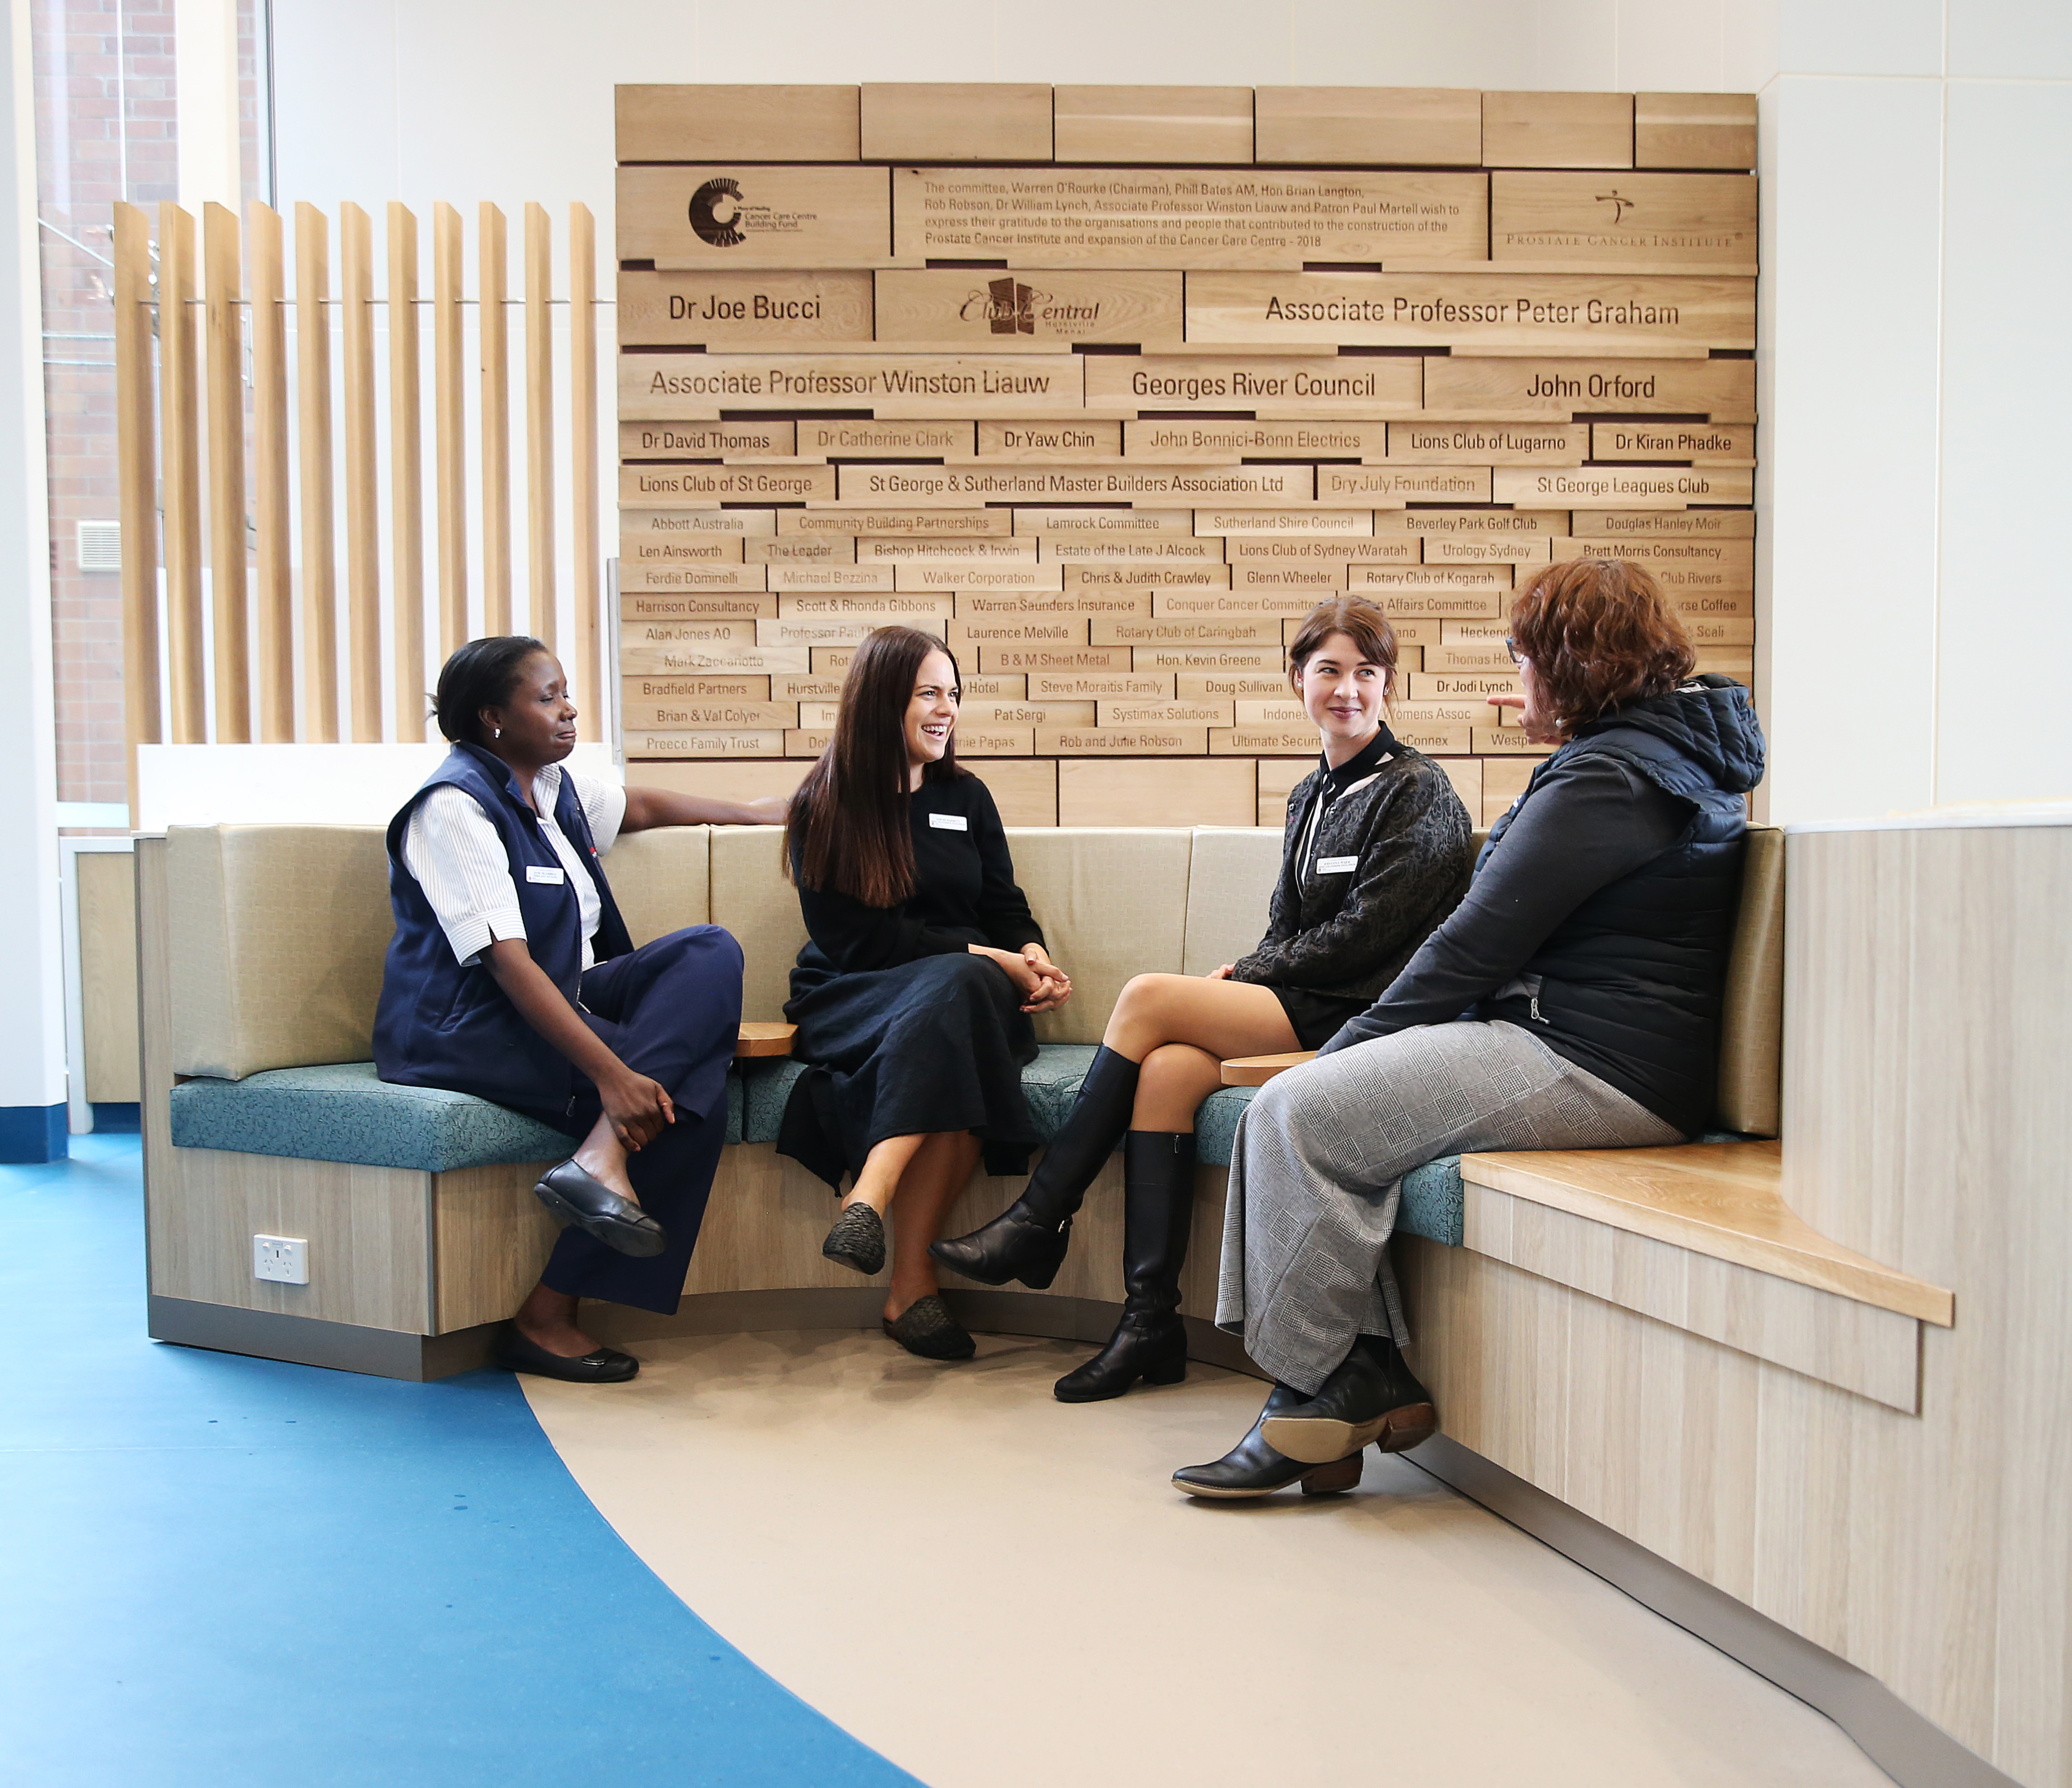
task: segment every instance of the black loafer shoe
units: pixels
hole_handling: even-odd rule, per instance
[[[824,1257],[866,1276],[874,1276],[884,1268],[886,1253],[884,1227],[878,1211],[866,1202],[858,1202],[844,1207],[824,1239],[821,1251]]]
[[[939,1295],[931,1294],[917,1300],[896,1318],[880,1321],[884,1333],[910,1353],[925,1358],[943,1361],[959,1361],[971,1358],[976,1351],[975,1339],[949,1313]]]
[[[1053,1281],[1069,1247],[1071,1221],[1069,1217],[1054,1227],[1033,1219],[1018,1200],[989,1223],[964,1237],[939,1240],[931,1244],[928,1252],[938,1263],[981,1284],[998,1287],[1017,1279],[1033,1290],[1046,1289]]]
[[[1363,1336],[1313,1399],[1269,1414],[1264,1424],[1264,1440],[1283,1455],[1313,1464],[1326,1464],[1357,1453],[1370,1443],[1384,1453],[1405,1450],[1428,1439],[1437,1430],[1437,1416],[1429,1393],[1409,1371],[1392,1338]]]
[[[553,1167],[535,1186],[535,1194],[561,1225],[577,1227],[614,1250],[632,1257],[646,1258],[660,1255],[667,1246],[666,1231],[640,1208],[591,1176],[571,1158]]]
[[[1276,1383],[1252,1429],[1231,1451],[1218,1461],[1181,1469],[1171,1479],[1175,1486],[1193,1497],[1212,1499],[1254,1498],[1267,1496],[1299,1481],[1304,1494],[1330,1494],[1351,1490],[1359,1482],[1364,1463],[1359,1453],[1319,1466],[1285,1457],[1265,1441],[1261,1432],[1270,1417],[1303,1402],[1300,1391]]]
[[[495,1345],[494,1355],[496,1363],[512,1371],[578,1383],[615,1383],[630,1380],[638,1374],[640,1367],[635,1358],[606,1346],[582,1356],[570,1358],[552,1354],[524,1335],[514,1325],[507,1324]]]

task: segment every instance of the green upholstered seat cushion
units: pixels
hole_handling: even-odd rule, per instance
[[[195,1078],[174,1087],[170,1101],[171,1137],[175,1145],[435,1172],[494,1164],[554,1161],[571,1152],[571,1139],[561,1132],[500,1106],[464,1094],[380,1082],[371,1062],[273,1070],[234,1081]],[[735,1142],[742,1137],[742,1087],[730,1076],[726,1137]]]

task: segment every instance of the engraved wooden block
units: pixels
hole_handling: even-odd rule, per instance
[[[1149,617],[1153,612],[1153,596],[1149,590],[1067,589],[1055,590],[959,591],[954,598],[957,619],[972,620],[1019,617],[1070,616],[1083,619],[1130,616]]]
[[[1679,512],[1578,509],[1572,512],[1570,532],[1576,536],[1610,540],[1627,537],[1692,537],[1753,538],[1756,520],[1752,510],[1697,511]]]
[[[1568,539],[1554,542],[1556,557],[1620,557],[1646,567],[1666,594],[1676,600],[1694,594],[1753,592],[1754,573],[1754,542],[1748,539],[1626,537],[1618,539]]]
[[[814,724],[804,719],[808,705],[820,705],[827,710],[818,724],[833,725],[833,709],[837,705],[843,679],[840,676],[807,674],[773,676],[770,680],[771,699],[796,701],[800,704],[801,725]]]
[[[1309,457],[1375,461],[1387,458],[1388,424],[1381,422],[1153,419],[1122,423],[1124,458],[1233,464],[1247,457]]]
[[[1111,672],[1034,672],[1026,677],[1026,694],[1030,701],[1112,699],[1170,700],[1174,697],[1174,681],[1172,673],[1139,673],[1124,670]]]
[[[777,512],[777,533],[788,535],[944,538],[1001,537],[1012,533],[1012,512],[979,508],[957,512],[901,509],[889,507],[882,508]]]
[[[1087,728],[1042,728],[1035,732],[1035,748],[1040,754],[1064,756],[1199,756],[1207,752],[1207,728],[1198,726],[1141,726],[1120,729]]]
[[[992,794],[1004,824],[1010,827],[1050,827],[1058,824],[1057,766],[1052,760],[993,760],[986,761],[979,774]]]
[[[625,589],[621,591],[619,605],[622,623],[660,621],[750,621],[777,614],[779,598],[774,593],[753,591],[713,594]]]
[[[784,562],[770,564],[765,568],[771,588],[787,593],[890,592],[894,588],[894,567],[884,565],[821,564]],[[779,613],[786,612],[780,604]]]
[[[1522,693],[1515,668],[1507,674],[1494,672],[1482,673],[1412,672],[1405,679],[1408,698],[1414,701],[1482,700],[1493,695],[1515,696]]]
[[[946,596],[907,595],[868,588],[857,594],[787,591],[778,598],[777,616],[783,618],[808,618],[835,614],[861,614],[919,618],[922,621],[947,620],[953,612],[954,599]]]
[[[935,418],[952,405],[971,413],[1007,416],[1079,411],[1083,406],[1083,356],[1040,354],[989,356],[883,352],[817,355],[665,354],[632,351],[618,356],[619,413],[622,420],[717,420],[720,409],[830,406],[871,408],[881,417]]]
[[[1246,670],[1272,672],[1281,668],[1285,657],[1278,644],[1269,646],[1143,646],[1125,648],[1133,654],[1131,668],[1149,671],[1168,670],[1174,672]]]
[[[798,704],[768,701],[689,701],[671,697],[622,700],[620,720],[623,729],[644,732],[683,728],[701,729],[790,729],[799,724]]]
[[[1112,458],[1122,454],[1121,423],[1114,421],[1061,421],[989,422],[978,423],[976,457],[982,460],[1035,461],[1073,460],[1084,457]]]
[[[786,732],[783,737],[783,750],[784,756],[797,758],[818,758],[832,743],[832,735],[831,730],[802,728]]]
[[[1243,164],[1253,161],[1253,92],[1249,87],[1060,85],[1054,94],[1054,154],[1059,162],[1124,163],[1134,162]]]
[[[1473,89],[1261,85],[1255,90],[1256,162],[1261,165],[1371,164],[1474,166],[1482,159],[1480,94]]]
[[[1502,642],[1482,642],[1443,643],[1424,647],[1424,669],[1429,672],[1509,672],[1514,663]]]
[[[676,618],[639,620],[623,617],[620,627],[621,643],[631,647],[664,643],[754,646],[757,619],[683,619]]]
[[[799,502],[832,499],[836,495],[836,468],[825,466],[680,464],[634,464],[620,468],[620,503],[641,508],[710,505],[735,502]]]
[[[1631,94],[1598,92],[1486,92],[1482,95],[1482,162],[1488,167],[1630,169],[1634,164],[1634,102]]]
[[[1538,760],[1529,758],[1491,758],[1478,759],[1482,772],[1482,825],[1491,826],[1506,813],[1523,793]]]
[[[960,676],[961,693],[965,700],[990,700],[1005,702],[1018,702],[1030,699],[1028,678],[1023,675],[980,674],[968,671]]]
[[[623,628],[619,659],[623,675],[650,676],[713,672],[738,675],[790,673],[804,674],[811,668],[807,648],[763,649],[753,645],[719,642],[660,643],[638,645],[626,641]]]
[[[1235,592],[1264,595],[1276,592],[1289,593],[1289,599],[1306,598],[1305,607],[1346,589],[1347,566],[1342,563],[1313,561],[1293,565],[1242,563],[1230,567],[1230,588]]]
[[[1038,672],[1125,672],[1132,669],[1129,647],[1061,645],[1054,646],[1005,644],[982,646],[978,649],[980,668],[988,672],[1028,672],[1033,694],[1036,676]]]
[[[956,747],[960,758],[1013,758],[1034,756],[1034,728],[1029,726],[973,725],[960,717],[956,730]]]
[[[890,247],[890,183],[886,169],[867,166],[759,166],[705,163],[693,166],[623,166],[618,170],[616,220],[618,259],[653,261],[659,269],[740,271],[763,269],[870,268],[886,261]]]
[[[672,536],[641,533],[626,538],[620,542],[620,557],[624,565],[716,564],[736,565],[744,562],[743,538],[734,535],[684,534]]]
[[[1087,645],[1089,620],[1083,615],[1049,614],[1034,616],[1001,616],[976,619],[954,619],[947,623],[948,640],[953,649],[961,653],[975,648],[1010,645],[1071,647]]]
[[[1392,619],[1454,614],[1494,616],[1500,613],[1510,594],[1509,576],[1500,580],[1453,582],[1448,574],[1478,569],[1491,571],[1503,568],[1432,566],[1396,573],[1393,568],[1354,566],[1349,569],[1350,594],[1363,594],[1380,603]],[[1376,580],[1383,572],[1397,580],[1385,584]]]
[[[1318,503],[1326,504],[1403,508],[1414,503],[1489,501],[1491,471],[1487,466],[1388,465],[1354,467],[1322,463],[1316,469]]]
[[[1052,95],[1048,85],[1001,83],[865,83],[861,89],[860,121],[861,155],[871,160],[1047,162],[1051,159]]]
[[[760,565],[652,565],[639,560],[621,559],[620,582],[623,591],[763,591],[767,588],[766,567]]]
[[[884,568],[893,573],[896,588],[904,590],[946,592],[950,591],[1005,590],[1061,591],[1064,569],[1062,565],[967,560],[946,563],[900,563]]]
[[[1481,619],[1449,618],[1423,625],[1436,627],[1437,642],[1449,644],[1475,643],[1501,643],[1510,634],[1509,623],[1502,619]],[[1438,668],[1428,663],[1427,669]]]
[[[1441,643],[1440,622],[1435,619],[1405,617],[1390,613],[1388,619],[1400,651],[1399,668],[1423,668],[1417,659],[1407,651],[1406,647],[1420,650],[1427,646]],[[1291,646],[1305,623],[1301,618],[1289,617],[1281,622],[1284,645]],[[1499,624],[1499,635],[1504,631]]]
[[[1211,755],[1266,755],[1306,753],[1314,757],[1319,747],[1318,729],[1305,721],[1297,726],[1242,725],[1210,730],[1208,748]]]
[[[1663,423],[1599,423],[1590,425],[1592,444],[1589,458],[1599,461],[1645,461],[1743,467],[1755,465],[1754,425],[1749,424]]]
[[[1054,544],[1067,541],[1134,540],[1170,536],[1190,536],[1194,533],[1194,516],[1190,510],[1053,508],[1022,508],[1013,512],[1013,534],[1045,536],[1045,556],[1052,556]],[[1100,356],[1096,359],[1124,358],[1120,356]]]
[[[1190,343],[1318,343],[1449,347],[1461,353],[1703,356],[1709,349],[1748,349],[1754,345],[1754,284],[1749,277],[1445,270],[1410,273],[1295,273],[1205,272],[1189,274],[1186,327]],[[1428,396],[1424,408],[1443,412]]]
[[[1294,728],[1312,725],[1301,702],[1289,693],[1278,700],[1256,698],[1240,700],[1232,704],[1234,713],[1229,725]]]
[[[647,729],[635,731],[627,727],[624,746],[628,757],[697,758],[773,758],[785,754],[786,733],[780,730]]]
[[[1494,501],[1533,504],[1589,503],[1637,508],[1745,504],[1753,502],[1752,469],[1695,467],[1588,467],[1571,469],[1497,468],[1493,476]]]
[[[1096,723],[1103,730],[1127,730],[1131,728],[1200,725],[1227,728],[1234,725],[1233,703],[1228,701],[1161,701],[1103,700],[1096,704],[1098,711]],[[1064,717],[1059,717],[1059,724],[1064,724]]]
[[[1280,647],[1280,619],[1265,616],[1229,615],[1205,619],[1135,618],[1092,619],[1089,639],[1093,644],[1150,646]]]
[[[1400,742],[1429,755],[1468,755],[1472,749],[1470,742],[1472,730],[1469,725],[1456,723],[1431,723],[1392,719],[1390,730]]]
[[[763,647],[818,647],[857,644],[872,631],[886,626],[906,626],[940,637],[956,623],[933,617],[895,614],[879,610],[812,617],[780,618],[756,621],[756,644]]]
[[[1649,361],[1531,357],[1479,357],[1462,354],[1423,360],[1425,405],[1434,413],[1453,417],[1568,421],[1580,413],[1704,414],[1714,421],[1754,421],[1756,414],[1754,362],[1748,360],[1659,360]]]
[[[859,557],[856,541],[843,536],[773,536],[743,541],[745,561],[773,565],[821,565],[854,564]]]
[[[1687,633],[1702,656],[1713,650],[1729,649],[1746,651],[1755,643],[1753,617],[1701,617],[1687,614],[1683,617]]]
[[[831,731],[837,725],[839,716],[839,701],[800,701],[796,706],[795,722],[797,730],[812,731]]]
[[[1367,420],[1408,415],[1424,408],[1424,361],[1421,357],[1173,356],[1084,356],[1084,406],[1092,413],[1135,418],[1140,410],[1178,411],[1248,409],[1272,420],[1337,417]],[[1268,339],[1256,335],[1220,339]],[[1194,277],[1190,276],[1189,302],[1191,312]]]
[[[1011,270],[976,269],[886,270],[876,275],[876,334],[878,340],[1009,350],[1025,344],[1068,346],[1077,342],[1174,346],[1183,339],[1182,275],[1178,272],[1103,271],[1026,267]]]
[[[1389,423],[1388,457],[1392,462],[1441,465],[1472,462],[1488,466],[1533,464],[1573,465],[1593,456],[1589,426],[1578,424],[1511,424],[1455,421]]]
[[[873,288],[870,273],[816,269],[794,271],[724,271],[703,269],[664,270],[623,268],[618,276],[617,339],[621,347],[680,345],[753,346],[872,342],[874,331]]]
[[[827,84],[623,84],[615,88],[615,160],[623,162],[780,161],[853,161],[860,155],[859,88]]]
[[[1401,700],[1392,704],[1390,724],[1432,727],[1490,725],[1498,713],[1483,697],[1435,701]]]
[[[765,675],[714,675],[652,677],[623,676],[621,681],[621,701],[673,700],[689,702],[736,701],[762,702],[774,700],[789,705],[788,697],[772,697],[771,679]]]
[[[1523,534],[1496,536],[1435,535],[1424,540],[1425,560],[1428,565],[1546,563],[1552,558],[1552,536]]]
[[[1253,764],[1241,759],[1203,759],[1198,761],[1067,759],[1058,764],[1058,823],[1062,826],[1172,825],[1249,825],[1255,821],[1257,801],[1256,772]]]
[[[1318,602],[1336,594],[1335,586],[1327,588],[1322,596],[1308,589],[1214,590],[1203,591],[1161,590],[1149,598],[1150,614],[1161,619],[1205,619],[1222,616],[1267,616],[1297,621],[1309,614]],[[1232,569],[1271,572],[1272,567],[1238,567]],[[1342,582],[1343,568],[1335,568]]]
[[[862,539],[855,543],[854,557],[860,564],[874,562],[964,565],[983,564],[1032,565],[1038,560],[1038,542],[1034,537],[963,539]]]
[[[1046,561],[1063,564],[1068,589],[1076,582],[1092,587],[1121,587],[1166,583],[1179,587],[1227,587],[1230,575],[1223,562],[1223,543],[1219,538],[1087,539],[1042,536],[1042,556]]]
[[[1293,692],[1285,671],[1253,671],[1178,672],[1174,678],[1177,700],[1289,697]]]
[[[787,421],[749,423],[631,423],[620,425],[619,456],[621,459],[723,459],[787,458],[796,456],[796,424]]]
[[[1753,617],[1754,601],[1753,592],[1745,591],[1713,594],[1700,594],[1671,590],[1665,592],[1665,597],[1686,622],[1707,618]]]
[[[966,700],[960,705],[959,726],[974,725],[984,727],[1089,726],[1099,724],[1098,705],[1095,701],[978,701]]]
[[[1758,120],[1757,97],[1749,94],[1642,93],[1634,95],[1634,166],[1642,168],[1709,168],[1749,170],[1756,166]]]
[[[1753,175],[1737,174],[1629,174],[1621,177],[1546,171],[1499,171],[1490,175],[1491,261],[1671,271],[1754,273],[1757,267],[1757,183]]]
[[[1484,767],[1481,760],[1472,758],[1452,757],[1437,758],[1474,824],[1484,824]]]
[[[1320,538],[1282,538],[1233,536],[1223,541],[1223,553],[1233,565],[1248,561],[1274,565],[1320,561],[1344,565],[1359,563],[1414,565],[1420,561],[1420,547],[1416,539],[1392,532],[1367,537],[1335,536]],[[1392,530],[1401,525],[1403,517],[1392,515],[1385,519]]]
[[[970,456],[974,440],[975,423],[949,420],[914,421],[879,421],[847,418],[810,418],[796,422],[797,452],[801,457],[863,458],[882,456]]]
[[[1197,536],[1309,536],[1320,537],[1371,537],[1377,532],[1375,513],[1371,509],[1330,510],[1319,508],[1297,512],[1220,508],[1197,509],[1193,517]],[[1400,524],[1392,515],[1389,520],[1392,529]]]
[[[1462,535],[1482,536],[1507,534],[1560,536],[1568,532],[1566,510],[1457,508],[1434,508],[1417,509],[1388,516],[1390,528],[1421,536]]]
[[[688,512],[681,509],[645,510],[621,508],[618,514],[621,541],[640,535],[660,536],[689,534],[733,534],[746,540],[768,538],[776,532],[776,511],[768,508],[731,508],[721,512]]]

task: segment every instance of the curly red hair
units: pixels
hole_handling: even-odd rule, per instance
[[[1695,653],[1682,623],[1646,568],[1621,558],[1581,558],[1554,563],[1540,570],[1514,598],[1511,615],[1511,640],[1519,656],[1529,659],[1552,717],[1565,734],[1638,700],[1668,693],[1689,677],[1695,666]]]

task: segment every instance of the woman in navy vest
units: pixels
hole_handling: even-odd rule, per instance
[[[575,745],[575,710],[560,664],[536,639],[504,636],[471,641],[448,660],[438,681],[437,719],[453,750],[393,819],[387,832],[395,923],[374,1030],[376,1069],[383,1080],[467,1092],[532,1116],[582,1141],[535,1188],[564,1228],[539,1281],[499,1341],[498,1359],[510,1369],[582,1383],[623,1382],[639,1371],[631,1356],[599,1346],[577,1325],[578,1300],[587,1296],[669,1314],[676,1310],[726,1131],[725,1077],[738,1040],[743,959],[736,941],[721,927],[695,925],[633,948],[598,859],[620,832],[673,824],[775,822],[781,799],[745,805],[590,779],[560,767]]]
[[[1697,676],[1686,630],[1646,570],[1626,561],[1585,559],[1548,565],[1515,598],[1509,644],[1519,674],[1527,735],[1555,749],[1490,835],[1465,898],[1368,1011],[1346,1023],[1314,1061],[1272,1079],[1247,1108],[1236,1135],[1226,1211],[1217,1320],[1276,1381],[1257,1423],[1224,1458],[1176,1473],[1175,1485],[1196,1497],[1260,1497],[1300,1480],[1305,1492],[1345,1490],[1359,1481],[1364,1445],[1399,1451],[1429,1437],[1437,1416],[1398,1350],[1408,1338],[1387,1253],[1404,1174],[1425,1161],[1466,1150],[1603,1148],[1679,1144],[1706,1127],[1714,1103],[1719,1025],[1745,843],[1745,795],[1762,777],[1765,745],[1745,689],[1723,676]]]

